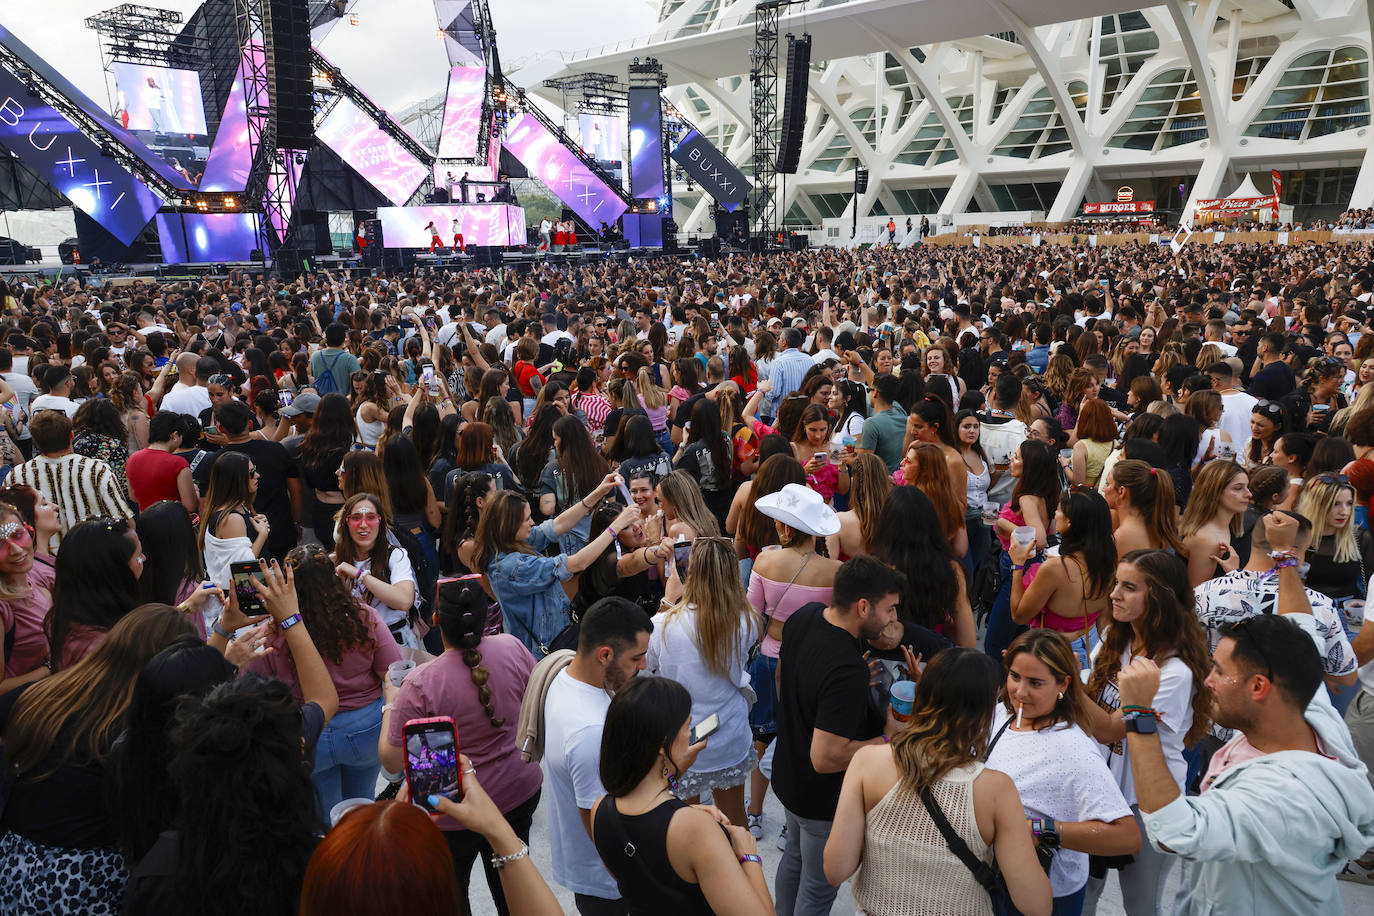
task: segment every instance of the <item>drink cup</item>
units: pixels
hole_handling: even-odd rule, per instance
[[[393,686],[400,687],[407,676],[416,666],[415,662],[411,660],[402,660],[392,663],[388,668],[388,677]]]
[[[1217,448],[1218,458],[1222,460],[1234,460],[1236,452],[1234,443],[1218,443]]]
[[[890,693],[891,701],[891,706],[894,718],[905,723],[911,718],[915,693],[915,682],[907,680],[893,682]]]
[[[995,524],[1001,508],[999,504],[995,502],[985,502],[982,507],[982,520],[984,525],[991,527]]]
[[[851,435],[842,436],[842,444],[845,449],[852,450],[856,447],[857,441],[856,437]]]
[[[1014,529],[1012,535],[1014,541],[1024,546],[1030,546],[1035,542],[1036,536],[1036,529],[1032,526],[1022,526]]]

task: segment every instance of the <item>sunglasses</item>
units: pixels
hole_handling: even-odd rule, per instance
[[[25,550],[32,546],[32,528],[15,520],[0,526],[0,560],[8,557],[12,550]]]
[[[1323,483],[1344,486],[1349,486],[1350,482],[1349,478],[1346,474],[1330,473],[1324,473],[1316,476],[1314,479]]]
[[[351,525],[357,526],[365,524],[374,525],[380,521],[380,514],[373,512],[366,513],[354,513],[347,516],[347,522]]]

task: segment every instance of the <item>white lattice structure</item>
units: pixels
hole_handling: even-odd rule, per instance
[[[1283,198],[1300,219],[1374,205],[1374,146],[1370,132],[1369,60],[1371,0],[1178,0],[1135,11],[1105,1],[1076,4],[1074,14],[1105,13],[1058,24],[1028,25],[1026,15],[1052,16],[1057,8],[1002,0],[972,0],[990,34],[911,47],[891,14],[904,4],[926,27],[934,0],[810,0],[803,21],[787,10],[781,31],[809,30],[815,39],[806,130],[799,173],[788,177],[779,211],[787,223],[819,225],[823,219],[850,215],[855,166],[870,169],[870,183],[857,204],[862,216],[1042,211],[1052,221],[1073,217],[1083,201],[1113,201],[1121,184],[1177,215],[1195,199],[1222,196],[1248,172],[1267,191],[1271,168],[1284,174]],[[646,41],[567,56],[560,72],[614,71],[630,53],[662,60],[672,83],[666,94],[729,158],[749,171],[752,149],[747,47],[752,33],[753,0],[662,0],[659,29]],[[708,229],[711,202],[675,183],[677,221],[688,232]],[[832,45],[858,54],[821,60]],[[965,5],[939,0],[947,10]]]

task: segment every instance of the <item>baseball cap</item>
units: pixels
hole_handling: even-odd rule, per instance
[[[291,405],[280,409],[280,415],[286,417],[294,417],[304,414],[312,416],[320,403],[320,397],[317,393],[307,390],[296,396]]]

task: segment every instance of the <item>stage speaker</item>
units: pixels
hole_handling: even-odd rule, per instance
[[[866,192],[869,180],[869,173],[867,169],[860,168],[856,168],[855,175],[855,194],[862,194]]]
[[[473,263],[478,266],[494,266],[502,263],[502,250],[500,246],[469,246],[473,254]]]
[[[789,246],[790,250],[795,252],[806,251],[808,246],[808,236],[801,234],[793,234],[789,236]]]
[[[269,8],[266,56],[271,92],[272,113],[275,118],[277,145],[280,149],[307,150],[313,146],[313,82],[309,0],[265,0]]]
[[[699,239],[697,245],[698,254],[702,257],[719,257],[721,248],[720,239],[717,237]]]
[[[789,34],[786,70],[786,79],[783,112],[780,128],[780,141],[775,165],[777,173],[792,174],[797,172],[805,127],[811,47],[811,35],[805,34],[799,39]]]
[[[749,241],[749,251],[752,253],[762,254],[767,252],[767,239],[763,237],[750,236]]]

